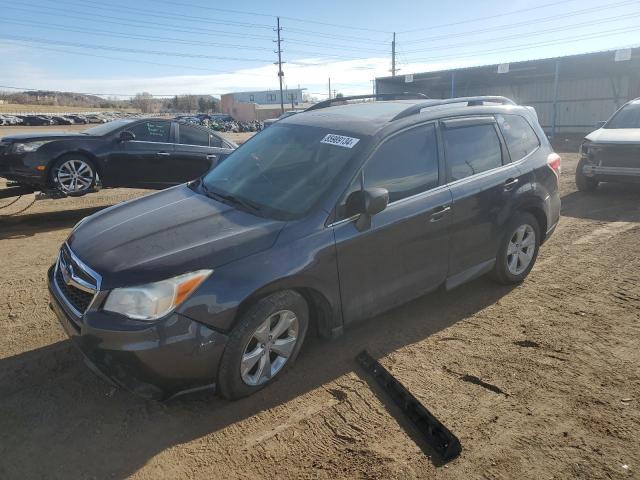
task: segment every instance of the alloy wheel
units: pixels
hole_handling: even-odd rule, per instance
[[[90,165],[83,160],[76,159],[66,161],[59,166],[54,173],[60,190],[65,193],[80,193],[86,191],[92,186],[94,179],[94,173]]]
[[[245,384],[252,386],[262,385],[279,373],[285,365],[293,352],[298,340],[299,332],[299,322],[295,313],[289,310],[283,310],[275,313],[266,318],[253,333],[244,350],[240,365],[241,377]]]
[[[509,241],[507,249],[507,268],[512,275],[519,275],[528,268],[534,256],[536,245],[535,230],[529,224],[524,224],[517,228],[513,233]]]

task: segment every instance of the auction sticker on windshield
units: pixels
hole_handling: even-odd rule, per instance
[[[320,143],[334,145],[346,148],[353,148],[359,141],[359,139],[351,137],[333,134],[327,134],[321,141]]]

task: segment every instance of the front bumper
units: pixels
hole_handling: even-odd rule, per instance
[[[54,284],[53,267],[48,272],[50,305],[75,346],[80,350],[91,369],[110,382],[146,398],[161,400],[186,392],[214,387],[219,363],[227,341],[227,336],[175,312],[154,323],[134,321],[120,315],[99,311],[91,311],[78,318],[59,297],[60,293]]]
[[[589,178],[597,178],[603,180],[640,182],[640,168],[630,167],[622,167],[606,166],[591,164],[585,164],[582,168],[582,173]]]
[[[42,186],[46,185],[46,170],[39,171],[36,167],[47,165],[37,156],[37,152],[17,153],[10,151],[11,147],[10,145],[0,149],[0,177],[5,178],[11,181],[15,181],[32,185]]]

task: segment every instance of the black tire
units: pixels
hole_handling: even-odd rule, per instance
[[[285,290],[270,295],[260,300],[244,313],[230,335],[219,368],[217,382],[217,392],[226,399],[237,399],[251,395],[265,387],[282,376],[293,364],[301,348],[308,329],[309,318],[308,305],[304,298],[296,292],[289,290]],[[289,310],[296,315],[298,322],[297,340],[293,349],[286,362],[276,374],[264,383],[257,385],[248,385],[243,379],[241,373],[241,363],[245,350],[253,339],[254,332],[271,316],[283,310]]]
[[[521,283],[527,276],[533,267],[537,258],[541,236],[540,227],[535,217],[529,213],[525,212],[517,212],[511,220],[507,224],[504,235],[501,241],[494,269],[492,273],[493,279],[499,283],[509,285]],[[526,225],[530,226],[535,234],[533,249],[533,254],[527,267],[520,272],[515,273],[510,270],[508,263],[509,256],[507,252],[512,239],[519,228]]]
[[[95,165],[92,160],[81,154],[67,154],[56,160],[49,171],[49,185],[63,194],[68,196],[75,197],[83,196],[93,190],[96,184],[97,176],[98,174]],[[65,190],[59,183],[57,179],[57,172],[60,167],[70,160],[76,160],[85,163],[90,168],[91,172],[89,179],[89,185],[79,191],[70,192]]]
[[[597,179],[588,177],[583,173],[584,160],[580,160],[578,164],[575,176],[575,180],[578,191],[591,192],[596,190],[600,182]]]

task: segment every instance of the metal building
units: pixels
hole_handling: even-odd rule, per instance
[[[280,90],[268,90],[266,91],[236,92],[222,95],[221,98],[223,101],[227,98],[232,98],[234,102],[249,103],[255,103],[261,105],[280,105]],[[296,105],[303,101],[303,91],[306,89],[287,89],[283,90],[283,103]]]
[[[625,49],[545,59],[430,72],[380,78],[376,79],[376,93],[399,93],[403,92],[422,93],[432,98],[449,98],[459,96],[488,95],[502,95],[514,99],[518,104],[534,106],[544,129],[552,137],[558,132],[568,133],[572,132],[581,133],[590,131],[598,121],[606,120],[616,109],[627,101],[640,96],[640,48]]]

